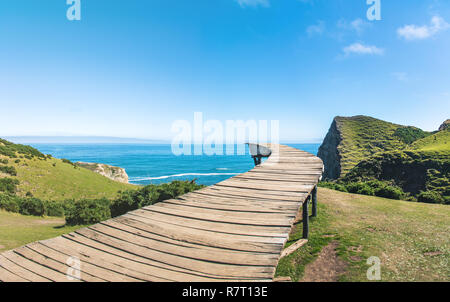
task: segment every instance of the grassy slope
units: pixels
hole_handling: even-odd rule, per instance
[[[19,214],[11,213],[0,210],[0,252],[12,249],[34,241],[52,238],[63,234],[72,232],[76,229],[83,227],[81,226],[69,227],[64,225],[64,219],[60,218],[47,218],[21,215]]]
[[[354,117],[337,117],[336,120],[338,130],[341,134],[342,140],[338,147],[339,152],[341,156],[341,175],[344,175],[353,167],[362,160],[375,153],[383,151],[402,149],[407,145],[394,135],[397,129],[404,126],[398,125],[373,118],[365,116],[356,116]]]
[[[420,138],[431,134],[414,127],[409,127],[395,124],[366,116],[355,116],[353,117],[337,117],[335,120],[342,139],[338,147],[338,150],[341,157],[341,176],[343,176],[360,162],[365,159],[377,153],[395,150],[402,150],[408,147],[411,142],[408,140],[414,140],[415,135]]]
[[[18,195],[24,195],[29,191],[36,197],[44,199],[57,200],[73,198],[77,199],[81,198],[114,197],[119,190],[124,190],[133,188],[134,186],[113,181],[103,176],[83,168],[76,168],[70,164],[61,162],[61,160],[52,158],[45,160],[36,158],[30,159],[20,158],[20,163],[15,163],[15,159],[11,159],[1,155],[0,158],[5,158],[9,160],[8,166],[14,166],[17,171],[17,176],[11,178],[17,178],[20,182],[18,189]]]
[[[427,152],[435,152],[445,154],[448,156],[450,153],[450,129],[448,130],[443,130],[425,138],[419,140],[413,143],[408,149]]]
[[[360,178],[364,179],[372,177],[381,180],[393,180],[407,192],[418,195],[419,191],[434,190],[439,191],[442,196],[448,196],[448,190],[450,186],[448,182],[450,157],[450,130],[443,130],[416,141],[402,150],[379,152],[363,160],[348,172],[344,179],[347,181],[356,181]],[[430,170],[436,171],[434,173],[427,175]]]
[[[340,281],[367,281],[366,274],[368,267],[365,260],[374,255],[381,259],[381,273],[382,281],[450,281],[450,267],[448,263],[450,256],[450,226],[448,222],[450,218],[450,207],[443,205],[434,205],[408,202],[344,193],[322,188],[319,188],[319,216],[312,220],[310,227],[310,239],[308,243],[293,254],[280,260],[277,270],[277,276],[290,276],[294,280],[301,279],[306,264],[313,261],[322,248],[332,240],[339,241],[338,254],[348,265],[346,273],[340,277]],[[301,222],[292,235],[287,245],[291,244],[301,237]],[[335,235],[334,239],[325,235]],[[438,253],[435,255],[427,255],[434,252]]]

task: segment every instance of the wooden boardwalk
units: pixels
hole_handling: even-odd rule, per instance
[[[176,199],[161,202],[59,237],[32,243],[0,254],[0,281],[68,281],[67,272],[74,267],[74,260],[80,259],[80,281],[271,281],[285,243],[293,224],[311,193],[315,190],[318,181],[322,174],[323,164],[320,159],[306,152],[282,145],[268,145],[272,150],[272,155],[268,160],[250,171],[198,191],[186,194]]]

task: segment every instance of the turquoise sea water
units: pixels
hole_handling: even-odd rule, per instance
[[[189,180],[196,179],[199,184],[211,185],[236,175],[247,171],[253,168],[253,161],[247,150],[246,155],[184,156],[176,156],[171,152],[171,145],[141,144],[50,144],[36,143],[31,145],[46,154],[50,154],[57,158],[65,158],[74,162],[79,161],[101,163],[124,168],[129,176],[130,183],[142,185],[155,184],[177,180]],[[320,144],[288,144],[291,146],[317,155]]]

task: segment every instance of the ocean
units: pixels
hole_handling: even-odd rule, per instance
[[[139,185],[156,184],[178,180],[189,180],[196,179],[198,184],[211,185],[252,169],[254,165],[247,149],[246,155],[184,156],[175,156],[171,150],[171,145],[167,144],[71,144],[45,143],[32,143],[31,145],[43,153],[50,154],[54,157],[68,159],[74,162],[79,161],[101,163],[124,168],[128,174],[130,183]],[[311,153],[316,155],[320,144],[288,144],[288,145]]]

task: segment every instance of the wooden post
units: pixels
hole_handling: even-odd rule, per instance
[[[312,192],[312,217],[317,217],[317,186],[315,186]]]
[[[303,218],[302,220],[303,226],[303,239],[308,239],[309,231],[309,221],[308,204],[311,196],[312,195],[308,196],[303,204],[302,214]]]

